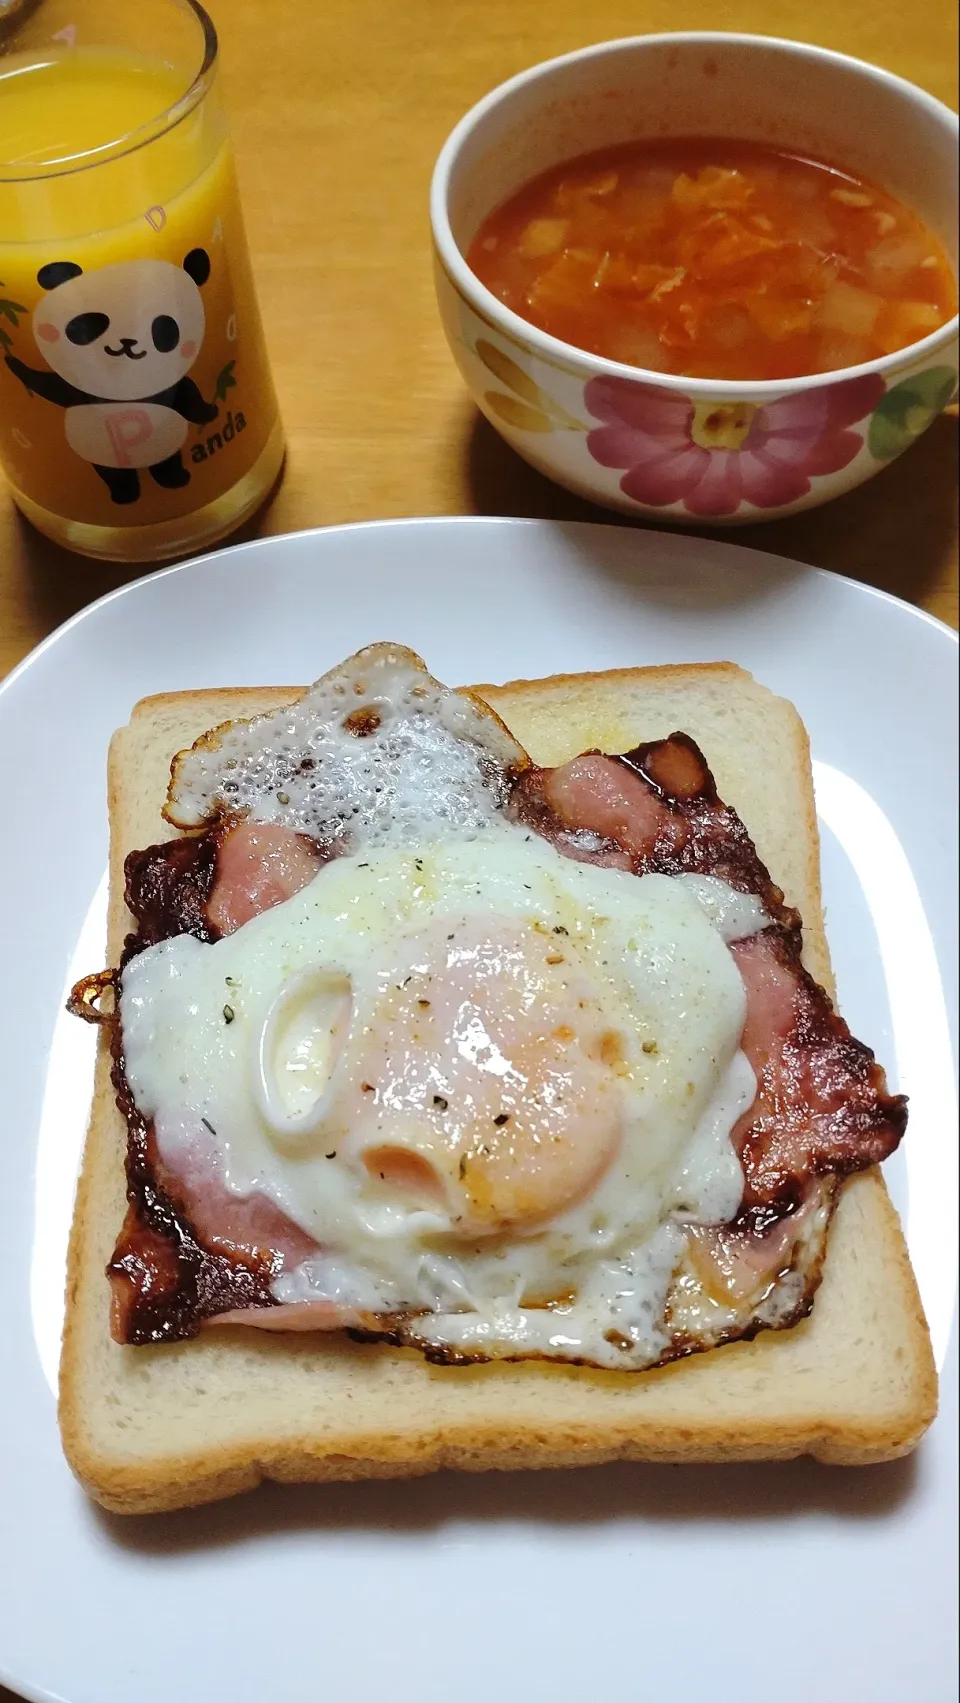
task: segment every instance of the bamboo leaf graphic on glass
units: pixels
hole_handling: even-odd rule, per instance
[[[19,323],[19,316],[29,311],[24,305],[0,296],[0,315],[16,328]],[[12,346],[12,340],[4,326],[0,325],[0,346],[9,350]],[[4,284],[0,279],[0,289]]]
[[[479,339],[476,345],[476,354],[483,364],[512,394],[492,390],[485,392],[484,401],[497,417],[516,429],[533,432],[548,433],[556,429],[583,431],[587,428],[568,413],[541,389],[511,357],[485,339]]]
[[[214,401],[225,401],[228,390],[236,387],[236,381],[232,374],[236,362],[231,359],[221,370],[217,379],[214,394]]]

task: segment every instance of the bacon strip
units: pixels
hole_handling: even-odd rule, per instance
[[[221,837],[217,852],[215,880],[206,905],[207,917],[219,936],[229,935],[255,916],[290,898],[313,879],[326,857],[318,842],[282,827],[240,821]]]
[[[200,1129],[187,1129],[173,1145],[167,1133],[162,1144],[152,1129],[149,1151],[155,1179],[189,1222],[202,1247],[269,1267],[274,1274],[294,1268],[317,1249],[317,1243],[261,1192],[239,1197],[228,1190],[222,1181],[214,1132],[201,1125]]]
[[[190,1337],[209,1317],[277,1307],[269,1285],[284,1269],[292,1269],[317,1248],[313,1239],[261,1194],[240,1199],[227,1191],[219,1178],[213,1136],[200,1127],[162,1157],[153,1125],[140,1117],[126,1081],[119,1022],[113,1024],[113,1078],[118,1104],[128,1124],[128,1213],[107,1273],[112,1279],[111,1331],[118,1342],[145,1343]],[[203,835],[163,843],[129,855],[125,862],[126,904],[138,923],[138,933],[128,936],[122,964],[144,947],[187,931],[208,942],[235,931],[245,921],[300,891],[330,854],[308,837],[278,828],[229,819]]]
[[[718,877],[737,890],[758,895],[772,918],[798,930],[799,916],[785,905],[782,892],[772,881],[738,815],[718,798],[714,779],[699,748],[684,734],[674,734],[670,739],[643,745],[617,757],[591,751],[552,771],[531,767],[518,776],[510,807],[513,813],[569,855],[581,855],[584,829],[602,843],[587,854],[592,861],[630,867],[637,873],[694,873]]]
[[[180,1340],[195,1335],[203,1319],[231,1308],[263,1308],[275,1304],[270,1285],[276,1272],[276,1257],[271,1250],[252,1256],[236,1247],[230,1252],[204,1245],[176,1200],[165,1190],[158,1174],[156,1146],[152,1128],[138,1112],[126,1078],[119,1021],[113,1019],[111,1039],[114,1059],[112,1077],[118,1106],[127,1123],[128,1138],[126,1162],[128,1205],[126,1218],[107,1272],[111,1280],[111,1333],[117,1342],[141,1344]]]
[[[798,933],[776,926],[731,946],[747,991],[747,1014],[742,1045],[758,1079],[755,1104],[742,1116],[732,1135],[745,1173],[744,1207],[769,1204],[809,1178],[830,1172],[842,1176],[883,1160],[897,1147],[906,1127],[906,1099],[889,1095],[884,1074],[871,1051],[851,1035],[848,1026],[800,963]]]
[[[138,922],[138,936],[131,937],[130,948],[134,951],[184,932],[209,942],[230,934],[256,915],[289,898],[309,882],[331,853],[308,836],[284,828],[230,817],[202,835],[168,841],[128,855],[124,864],[126,905]]]
[[[696,1232],[692,1249],[701,1267],[712,1262],[717,1291],[736,1297],[796,1247],[819,1177],[839,1176],[874,1164],[895,1149],[906,1123],[906,1101],[888,1095],[884,1075],[869,1049],[856,1040],[801,963],[801,922],[770,878],[737,814],[720,800],[703,754],[688,736],[679,734],[614,757],[591,751],[552,771],[530,766],[515,776],[507,812],[571,857],[642,872],[710,874],[760,898],[772,920],[770,928],[733,946],[748,997],[743,1046],[758,1078],[758,1096],[733,1133],[746,1178],[740,1214],[732,1225]],[[160,1154],[154,1130],[138,1115],[125,1080],[119,1032],[115,1032],[115,1086],[128,1126],[128,1216],[109,1269],[114,1285],[113,1334],[127,1343],[169,1340],[194,1334],[201,1323],[246,1321],[266,1328],[353,1328],[382,1337],[384,1322],[347,1314],[325,1303],[276,1304],[269,1284],[316,1248],[312,1240],[262,1196],[239,1202],[219,1185],[213,1143],[189,1143],[190,1155]],[[148,848],[126,859],[127,902],[138,924],[123,957],[182,931],[213,941],[301,889],[331,852],[292,831],[231,819],[200,835]],[[666,1359],[692,1348],[679,1338]]]

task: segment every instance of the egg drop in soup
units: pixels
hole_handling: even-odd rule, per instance
[[[956,281],[942,246],[914,211],[874,184],[761,144],[689,139],[639,142],[579,157],[537,177],[487,217],[471,245],[467,261],[480,280],[513,311],[551,335],[586,351],[634,366],[673,374],[743,381],[782,379],[854,366],[913,344],[946,323],[957,309]]]

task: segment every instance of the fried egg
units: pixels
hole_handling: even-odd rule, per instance
[[[278,1303],[321,1301],[404,1323],[404,1341],[457,1354],[540,1355],[635,1370],[663,1353],[667,1297],[687,1247],[686,1225],[725,1223],[737,1214],[744,1181],[730,1133],[755,1096],[756,1080],[740,1046],[747,996],[728,944],[766,925],[762,903],[712,877],[644,875],[574,860],[503,814],[505,772],[528,759],[485,705],[437,686],[410,652],[375,646],[320,683],[288,710],[216,731],[176,762],[167,813],[182,826],[199,826],[227,808],[306,831],[338,851],[300,891],[212,944],[184,934],[142,950],[124,968],[120,1004],[127,1082],[172,1169],[201,1126],[213,1137],[220,1182],[237,1197],[261,1192],[318,1244],[316,1253],[273,1278]]]

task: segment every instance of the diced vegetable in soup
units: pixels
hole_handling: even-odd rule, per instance
[[[792,377],[856,365],[916,342],[951,318],[957,306],[956,282],[942,246],[914,212],[872,183],[853,179],[832,167],[757,144],[693,139],[641,142],[577,158],[534,179],[487,218],[469,249],[468,262],[480,281],[519,315],[568,344],[630,365],[684,375],[751,381]]]

